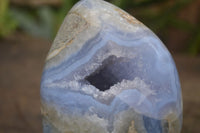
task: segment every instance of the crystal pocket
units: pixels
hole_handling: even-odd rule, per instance
[[[118,133],[180,133],[182,122],[182,100],[180,84],[176,68],[173,60],[170,54],[158,37],[139,21],[122,10],[102,0],[82,0],[73,7],[66,17],[55,39],[47,57],[41,83],[41,95],[43,122],[43,128],[45,133],[53,132],[58,133]]]

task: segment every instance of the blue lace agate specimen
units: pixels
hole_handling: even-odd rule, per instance
[[[122,10],[102,0],[80,0],[71,10],[66,17],[54,41],[47,58],[41,83],[41,96],[44,133],[180,133],[182,122],[182,100],[180,84],[176,68],[173,60],[170,54],[166,48],[156,35],[140,22]]]

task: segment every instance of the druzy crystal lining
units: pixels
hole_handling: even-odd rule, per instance
[[[82,0],[72,8],[63,23],[56,37],[49,53],[47,57],[46,64],[43,74],[41,85],[42,112],[44,119],[44,132],[75,133],[81,133],[85,132],[92,133],[96,132],[99,133],[176,133],[180,132],[182,120],[182,106],[180,85],[176,68],[172,58],[170,54],[163,44],[150,30],[137,20],[122,10],[102,0]]]

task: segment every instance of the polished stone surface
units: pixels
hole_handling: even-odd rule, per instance
[[[82,133],[84,132],[91,133],[180,133],[182,122],[182,101],[180,84],[176,68],[173,60],[170,54],[158,37],[140,22],[122,10],[102,0],[82,0],[73,7],[65,19],[54,41],[47,58],[41,83],[41,91],[42,109],[44,128],[45,133],[53,132],[54,133]]]

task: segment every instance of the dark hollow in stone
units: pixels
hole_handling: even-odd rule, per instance
[[[116,84],[120,82],[124,79],[128,79],[128,77],[124,76],[127,74],[123,74],[124,66],[127,66],[124,64],[130,63],[130,59],[129,61],[128,58],[122,57],[117,58],[116,56],[112,55],[110,56],[102,62],[102,66],[101,66],[94,72],[90,75],[85,78],[85,80],[89,82],[90,84],[94,86],[101,91],[105,91],[111,89],[109,88]]]

